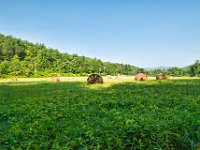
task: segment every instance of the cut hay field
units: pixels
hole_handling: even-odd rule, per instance
[[[171,149],[192,150],[200,146],[200,79],[195,79],[183,78],[179,79],[175,78],[164,81],[157,81],[152,78],[148,81],[142,82],[135,82],[133,77],[125,77],[119,80],[105,78],[105,84],[101,85],[90,85],[86,84],[86,77],[74,78],[68,78],[62,77],[61,82],[55,83],[48,82],[51,79],[19,79],[14,83],[9,83],[9,79],[0,80],[0,149],[93,149],[150,149]]]
[[[111,79],[108,79],[108,77],[103,77],[103,78],[106,84],[108,81],[109,83],[112,82],[110,83],[117,82],[134,82],[134,76],[122,76],[118,79],[116,79],[116,76],[112,76]],[[63,82],[86,82],[87,78],[88,77],[59,77],[62,83]],[[51,78],[17,78],[18,82],[50,82]],[[177,80],[194,79],[200,79],[199,77],[169,77],[170,80]],[[8,83],[10,82],[10,78],[0,78],[0,83]],[[156,78],[154,77],[148,77],[148,80],[156,80]]]

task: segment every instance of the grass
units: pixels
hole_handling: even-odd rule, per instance
[[[146,82],[137,82],[130,79],[116,80],[106,80],[105,84],[101,85],[88,85],[84,82],[86,78],[74,82],[68,82],[52,83],[44,81],[21,82],[13,83],[4,82],[0,83],[0,149],[195,149],[200,141],[200,79],[190,79],[159,81],[150,80]]]

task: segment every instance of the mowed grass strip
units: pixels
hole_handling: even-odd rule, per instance
[[[173,80],[161,81],[133,82],[124,82],[106,83],[102,85],[88,85],[84,82],[62,82],[58,83],[38,82],[33,84],[25,83],[0,84],[0,149],[196,149],[200,141],[200,80],[194,79],[192,80]]]

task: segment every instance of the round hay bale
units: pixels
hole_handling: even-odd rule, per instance
[[[17,82],[18,81],[17,78],[12,78],[11,77],[10,82]]]
[[[120,74],[117,74],[116,78],[115,76],[115,79],[120,80],[121,78]]]
[[[107,75],[107,79],[112,79],[112,76],[111,75]]]
[[[157,81],[158,80],[163,80],[167,79],[167,76],[164,74],[162,73],[156,76]]]
[[[135,75],[135,80],[139,81],[143,81],[147,80],[147,75],[143,73],[138,73],[140,74]]]
[[[100,75],[96,74],[91,74],[87,79],[87,83],[90,84],[94,84],[98,83],[103,84],[103,79]]]
[[[60,78],[56,77],[54,77],[49,80],[52,82],[60,82]]]

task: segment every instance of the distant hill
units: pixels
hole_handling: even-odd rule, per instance
[[[153,70],[159,69],[160,70],[166,70],[174,67],[166,66],[160,66],[158,67],[149,67],[143,68],[148,71]]]
[[[200,77],[200,61],[198,60],[196,60],[194,64],[186,66],[187,67],[182,67],[180,68],[176,67],[160,66],[161,67],[144,68],[146,69],[145,72],[151,76],[154,76],[161,73],[165,73],[166,75],[179,77],[184,76],[194,76],[192,77],[196,76]]]

